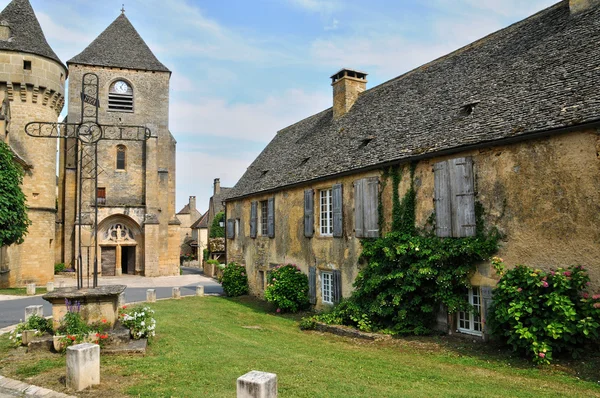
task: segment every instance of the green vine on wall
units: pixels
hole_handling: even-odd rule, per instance
[[[31,222],[27,216],[26,198],[22,191],[20,186],[23,180],[23,170],[14,160],[14,156],[8,145],[0,140],[0,246],[16,244],[21,244]]]

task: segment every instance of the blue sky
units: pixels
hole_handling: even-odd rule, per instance
[[[223,186],[233,186],[253,160],[280,129],[331,106],[332,96],[329,77],[344,66],[368,72],[369,88],[375,86],[554,4],[559,0],[373,0],[367,2],[355,0],[70,0],[30,0],[50,44],[64,62],[79,53],[117,17],[124,1],[127,16],[160,60],[174,72],[171,81],[170,128],[177,140],[177,211],[185,205],[190,194],[197,196],[199,211],[206,211],[212,191],[212,179],[219,177]],[[9,0],[0,0],[2,9]]]

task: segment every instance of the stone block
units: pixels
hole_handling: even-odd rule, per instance
[[[60,289],[65,287],[65,282],[63,281],[59,281],[58,286],[59,290]]]
[[[237,379],[237,398],[273,398],[278,396],[277,387],[277,374],[257,371],[251,371]]]
[[[36,291],[36,285],[35,283],[31,283],[26,285],[26,291],[27,295],[35,295]]]
[[[67,387],[80,391],[91,386],[100,384],[100,346],[96,344],[86,343],[75,345],[67,348],[67,355],[66,364],[67,370],[66,381]]]
[[[172,298],[176,299],[180,299],[181,298],[181,294],[180,289],[179,287],[173,287],[172,292]]]
[[[123,307],[126,303],[126,299],[125,294],[123,291],[118,297],[118,305],[119,307]]]
[[[24,330],[22,333],[21,337],[22,341],[22,345],[26,346],[34,339],[36,331],[34,330]]]
[[[155,289],[148,289],[147,292],[146,297],[146,301],[150,303],[152,303],[156,302],[156,293]]]
[[[197,286],[196,289],[196,296],[204,297],[203,296],[205,295],[204,286]]]
[[[37,315],[41,317],[43,317],[43,306],[41,305],[33,305],[31,306],[27,306],[25,309],[25,321],[27,321],[33,314]]]
[[[46,285],[46,291],[49,292],[53,292],[54,290],[54,282],[48,282]]]

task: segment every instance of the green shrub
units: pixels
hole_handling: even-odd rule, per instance
[[[66,267],[64,263],[57,263],[59,264],[55,264],[54,269],[54,273],[57,274],[66,270]]]
[[[36,314],[33,314],[24,322],[19,323],[11,333],[10,332],[9,338],[13,344],[18,347],[22,345],[22,332],[26,330],[35,330],[37,335],[41,335],[45,333],[53,333],[52,325],[52,321]]]
[[[220,212],[215,215],[212,224],[210,228],[210,233],[209,238],[224,238],[225,236],[225,227],[220,227],[220,223],[225,221],[225,214],[224,212]]]
[[[290,264],[277,266],[269,275],[267,287],[265,291],[265,298],[276,306],[278,312],[296,312],[308,308],[310,304],[308,294],[308,277],[300,271],[296,265]]]
[[[567,269],[560,268],[547,272],[520,264],[505,273],[500,259],[495,264],[499,273],[503,275],[494,292],[494,300],[487,320],[493,334],[499,336],[516,351],[533,359],[536,364],[549,364],[555,355],[563,352],[578,357],[586,345],[599,338],[600,326],[600,295],[591,295],[585,291],[589,285],[589,277],[583,266],[572,266]]]
[[[21,185],[23,180],[23,170],[14,160],[14,155],[10,148],[4,141],[0,140],[0,243],[0,247],[2,246],[22,243],[24,238],[31,223],[27,214],[26,198],[21,189]]]
[[[92,331],[90,327],[82,318],[80,312],[81,305],[78,301],[72,302],[66,300],[67,308],[67,312],[63,318],[61,319],[59,328],[57,330],[57,334],[71,335],[76,336],[84,336]]]
[[[225,266],[223,270],[222,276],[220,279],[223,289],[227,296],[232,297],[248,294],[249,289],[248,286],[248,279],[245,267],[232,262]],[[211,261],[215,261],[218,266],[219,262],[215,260],[208,260]]]
[[[119,318],[122,324],[126,327],[130,329],[131,334],[134,339],[148,338],[149,339],[155,336],[156,321],[154,318],[154,310],[146,306],[139,305],[131,307],[125,306],[121,307]]]

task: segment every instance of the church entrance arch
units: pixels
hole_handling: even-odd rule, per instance
[[[127,274],[132,275],[144,275],[143,254],[144,247],[142,230],[134,220],[124,215],[114,215],[107,218],[100,223],[98,230],[98,249],[100,253],[99,260],[100,258],[99,270],[103,276],[118,276]]]

